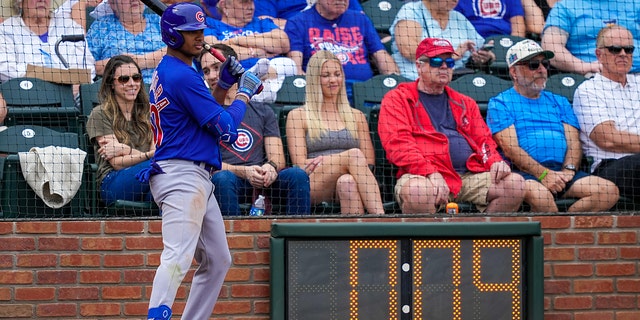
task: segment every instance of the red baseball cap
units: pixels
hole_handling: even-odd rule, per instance
[[[457,55],[452,45],[448,40],[439,38],[426,38],[421,41],[416,50],[416,59],[417,59],[424,55],[430,58],[435,57],[441,54],[448,53]]]

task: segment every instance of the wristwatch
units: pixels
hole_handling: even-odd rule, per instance
[[[576,165],[571,164],[568,164],[564,165],[563,169],[572,170],[570,171],[576,172],[577,170],[575,166]]]

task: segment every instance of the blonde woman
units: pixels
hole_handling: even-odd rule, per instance
[[[366,118],[362,112],[350,106],[347,99],[344,73],[341,62],[330,51],[319,51],[309,59],[307,70],[306,104],[302,107],[292,110],[289,114],[286,125],[287,142],[293,164],[305,169],[310,178],[311,204],[317,204],[324,201],[340,203],[342,214],[365,214],[384,214],[378,183],[372,172],[374,161],[374,151]]]
[[[149,167],[149,160],[154,154],[155,148],[150,120],[149,98],[145,90],[142,90],[142,77],[140,68],[130,56],[119,55],[111,58],[105,66],[104,78],[99,91],[99,97],[101,104],[92,110],[87,123],[87,131],[94,147],[98,167],[97,176],[97,184],[100,188],[100,195],[103,202],[108,205],[118,200],[143,201],[152,201],[149,184],[139,182],[135,176],[141,169]]]

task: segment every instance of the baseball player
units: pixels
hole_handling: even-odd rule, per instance
[[[166,320],[171,318],[172,312],[171,308],[177,291],[194,258],[199,265],[194,275],[190,293],[181,319],[194,320],[209,319],[231,262],[224,226],[220,210],[213,193],[214,187],[210,180],[211,173],[221,168],[221,157],[218,146],[220,142],[230,144],[237,139],[236,129],[244,116],[246,105],[250,99],[259,89],[261,83],[257,76],[244,70],[234,58],[227,59],[221,67],[220,79],[214,93],[214,97],[225,97],[228,88],[237,82],[239,89],[234,102],[225,110],[212,96],[204,83],[202,71],[194,58],[202,51],[206,16],[199,5],[183,2],[169,6],[161,17],[162,40],[167,44],[167,52],[155,70],[150,88],[151,121],[153,126],[156,151],[150,168],[139,173],[140,180],[149,179],[152,194],[162,213],[162,231],[164,247],[154,281],[150,298],[148,320]]]

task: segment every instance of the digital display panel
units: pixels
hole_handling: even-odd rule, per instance
[[[368,319],[456,319],[460,320],[483,319],[501,320],[542,319],[542,243],[539,223],[463,224],[388,224],[368,223],[342,224],[312,224],[283,224],[272,227],[272,319]]]

